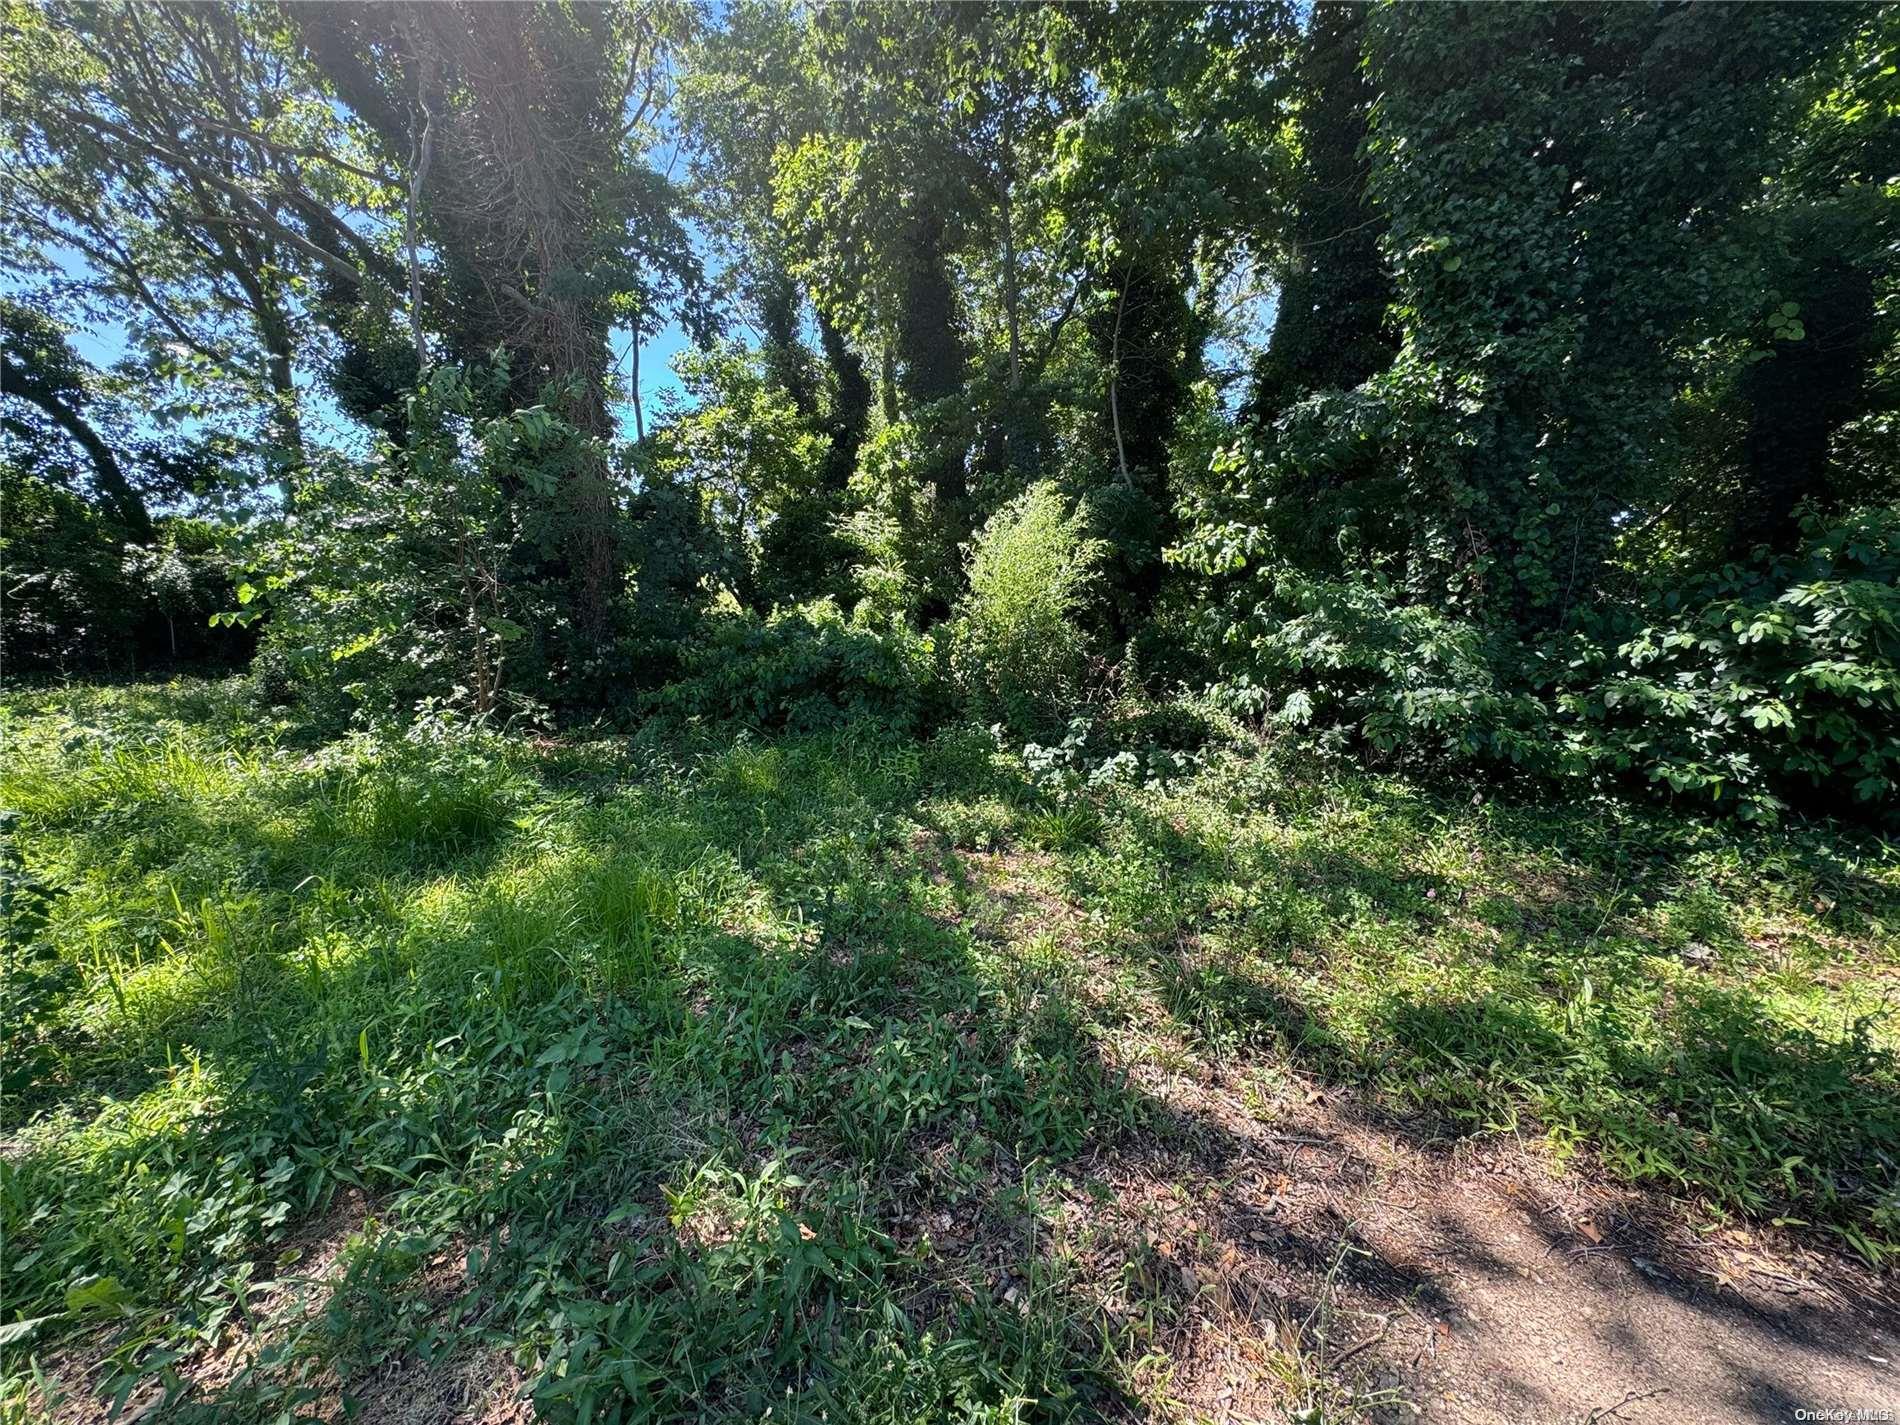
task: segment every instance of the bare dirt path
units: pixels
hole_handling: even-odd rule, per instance
[[[1700,1238],[1657,1202],[1554,1175],[1515,1143],[1449,1150],[1419,1146],[1327,1094],[1268,1125],[1258,1124],[1213,1086],[1176,1081],[1182,1146],[1143,1159],[1108,1153],[1095,1167],[1112,1184],[1121,1230],[1106,1235],[1174,1263],[1187,1301],[1182,1325],[1166,1344],[1176,1366],[1168,1390],[1187,1418],[1226,1422],[1284,1420],[1310,1397],[1378,1421],[1428,1420],[1470,1425],[1594,1425],[1607,1420],[1785,1422],[1828,1417],[1804,1411],[1869,1411],[1862,1419],[1900,1418],[1900,1313],[1891,1279],[1783,1236],[1731,1229]]]
[[[1305,1082],[1285,1065],[1212,1064],[1146,1026],[1103,1049],[1170,1121],[1154,1141],[1106,1148],[1081,1170],[1102,1188],[1073,1203],[1069,1232],[1096,1279],[1171,1273],[1180,1316],[1161,1342],[1171,1362],[1159,1370],[1154,1398],[1188,1421],[1235,1422],[1355,1418],[1474,1425],[1601,1425],[1605,1422],[1717,1421],[1785,1425],[1801,1420],[1900,1420],[1900,1282],[1847,1256],[1771,1228],[1693,1228],[1681,1203],[1594,1180],[1585,1163],[1559,1171],[1518,1140],[1434,1141],[1340,1089]],[[1081,913],[1028,886],[1024,868],[1001,856],[982,859],[981,875],[1001,902],[1043,931]],[[1283,1085],[1273,1102],[1261,1102],[1262,1078]],[[1159,1008],[1136,1023],[1165,1024]]]

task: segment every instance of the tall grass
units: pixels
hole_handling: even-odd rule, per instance
[[[1532,1129],[1559,1154],[1673,1188],[1708,1212],[1795,1218],[1874,1258],[1896,1243],[1897,1076],[1880,987],[1895,965],[1900,879],[1891,850],[1792,832],[1743,839],[1618,813],[1472,807],[1397,784],[1288,775],[1257,751],[1224,752],[1170,783],[1053,796],[979,732],[920,743],[861,729],[768,742],[677,731],[547,750],[449,725],[313,748],[247,724],[217,687],[43,695],[10,708],[0,795],[17,813],[9,886],[49,888],[44,922],[16,916],[7,956],[30,1012],[8,1024],[8,1057],[35,1070],[7,1090],[0,1223],[10,1334],[1,1359],[15,1399],[51,1346],[105,1333],[107,1393],[145,1381],[224,1418],[272,1418],[389,1360],[502,1349],[517,1357],[540,1409],[555,1419],[994,1420],[1094,1417],[1132,1404],[1152,1335],[1107,1311],[1054,1224],[1082,1162],[1169,1130],[1165,1113],[1115,1066],[1173,1054],[1353,1082],[1399,1120],[1438,1134]],[[190,1383],[197,1354],[241,1328],[267,1347],[210,1393]],[[327,1233],[345,1241],[309,1312],[271,1312]],[[984,1244],[948,1246],[917,1228],[941,1215],[984,1224]],[[960,846],[1008,865],[1012,902]]]

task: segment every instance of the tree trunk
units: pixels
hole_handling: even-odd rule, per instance
[[[820,309],[818,316],[819,339],[832,377],[831,409],[827,429],[832,442],[823,468],[826,487],[842,492],[856,466],[857,455],[868,425],[874,393],[860,357],[850,347],[843,334]]]
[[[272,394],[271,428],[274,450],[270,463],[285,487],[286,496],[292,493],[296,475],[305,463],[298,394],[295,386],[292,343],[288,326],[279,311],[273,321],[260,321],[259,328],[266,346],[266,371]]]
[[[806,351],[799,337],[799,294],[797,286],[781,265],[773,261],[759,282],[755,295],[761,322],[762,354],[771,373],[786,390],[801,418],[811,420],[816,413],[816,400]]]
[[[1840,424],[1865,410],[1867,388],[1881,348],[1873,275],[1869,271],[1817,242],[1808,247],[1812,262],[1803,279],[1790,283],[1800,300],[1801,341],[1776,341],[1774,355],[1745,368],[1740,385],[1752,408],[1744,444],[1745,484],[1733,543],[1740,555],[1759,544],[1783,551],[1798,544],[1801,533],[1795,512],[1804,500],[1825,500],[1831,489],[1830,445]]]
[[[1356,0],[1316,0],[1298,58],[1299,86],[1307,97],[1299,123],[1303,156],[1292,223],[1295,268],[1283,285],[1266,352],[1256,362],[1252,390],[1242,415],[1264,424],[1313,390],[1353,388],[1389,365],[1397,347],[1384,326],[1392,289],[1378,245],[1384,228],[1366,193],[1372,164],[1365,147],[1372,88],[1360,65],[1367,7]]]
[[[632,331],[630,350],[630,398],[634,413],[637,441],[644,441],[644,426],[643,401],[640,387],[641,377],[640,366],[641,334],[637,324]]]
[[[911,416],[957,393],[963,385],[965,355],[959,327],[955,292],[950,280],[944,248],[944,222],[941,212],[928,206],[911,216],[907,233],[907,266],[898,323],[898,353],[901,381]],[[968,494],[962,451],[946,443],[935,454],[930,473],[941,507],[952,514],[953,523],[961,527],[966,521],[959,509]],[[967,530],[957,528],[958,537]]]
[[[1126,278],[1124,278],[1123,289],[1118,295],[1110,358],[1109,400],[1113,435],[1116,450],[1120,482],[1124,487],[1133,488],[1133,482],[1130,474],[1120,415],[1119,389],[1122,358],[1122,331],[1126,305]]]
[[[416,111],[426,106],[436,131],[435,160],[420,207],[450,295],[443,305],[442,333],[460,359],[478,360],[503,347],[513,359],[511,401],[526,407],[551,392],[551,406],[597,447],[570,463],[546,516],[558,554],[542,572],[568,585],[575,660],[584,664],[606,650],[622,595],[618,503],[603,448],[614,432],[606,400],[612,319],[598,274],[626,242],[626,234],[602,222],[603,193],[621,178],[616,104],[625,74],[614,56],[608,7],[453,3],[341,6],[293,2],[288,7],[314,60],[392,154],[410,150]]]

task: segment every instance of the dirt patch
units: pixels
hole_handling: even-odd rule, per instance
[[[1531,1145],[1501,1138],[1449,1147],[1375,1112],[1348,1093],[1303,1082],[1288,1064],[1209,1063],[1169,1037],[1158,1005],[1142,1033],[1111,1032],[1102,1050],[1163,1115],[1157,1130],[1071,1166],[1082,1186],[1065,1206],[1060,1228],[1110,1322],[1162,1304],[1141,1390],[1158,1414],[1216,1423],[1279,1420],[1317,1406],[1327,1418],[1446,1422],[1450,1425],[1588,1425],[1695,1420],[1791,1423],[1799,1410],[1900,1410],[1900,1291],[1892,1277],[1787,1233],[1742,1226],[1696,1231],[1680,1203],[1551,1168]],[[1080,912],[1025,892],[1034,870],[989,856],[978,863],[1006,908],[1035,926],[1073,925]]]
[[[338,1403],[329,1418],[352,1421],[352,1425],[524,1425],[535,1417],[530,1403],[521,1397],[525,1377],[505,1353],[493,1351],[464,1352],[433,1368],[414,1361],[397,1362],[350,1384],[355,1409],[346,1414]]]
[[[1373,1420],[1469,1423],[1704,1420],[1790,1422],[1798,1408],[1900,1407],[1900,1315],[1884,1277],[1791,1243],[1737,1233],[1742,1240],[1700,1240],[1678,1224],[1656,1223],[1651,1205],[1633,1193],[1588,1196],[1548,1176],[1527,1151],[1510,1145],[1448,1155],[1424,1151],[1322,1099],[1283,1123],[1235,1134],[1230,1123],[1186,1118],[1167,1145],[1112,1151],[1089,1165],[1097,1191],[1076,1201],[1077,1234],[1096,1243],[1088,1276],[1132,1282],[1179,1305],[1157,1342],[1168,1358],[1163,1396],[1196,1419],[1240,1422],[1283,1418],[1288,1408],[1327,1398]],[[1136,1304],[1107,1300],[1110,1315]]]

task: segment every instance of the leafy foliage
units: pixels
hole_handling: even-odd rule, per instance
[[[968,591],[950,631],[952,666],[977,716],[1001,721],[1017,732],[1031,736],[1057,726],[1087,691],[1091,650],[1076,616],[1106,547],[1087,535],[1087,514],[1074,508],[1051,482],[1036,485],[991,517],[969,548]]]
[[[1810,517],[1801,548],[1755,565],[1728,566],[1693,588],[1660,600],[1657,614],[1674,613],[1619,644],[1610,658],[1586,660],[1562,679],[1561,712],[1583,724],[1570,738],[1572,753],[1619,770],[1634,768],[1673,790],[1739,803],[1745,815],[1773,815],[1782,796],[1803,802],[1850,787],[1853,800],[1870,809],[1890,803],[1900,776],[1900,520],[1892,510],[1861,511],[1832,526]]]
[[[528,614],[534,591],[510,565],[555,544],[557,535],[504,496],[505,482],[549,495],[574,465],[595,458],[586,439],[542,406],[485,415],[483,387],[505,380],[505,369],[464,373],[441,367],[410,402],[404,447],[385,446],[373,462],[338,460],[313,472],[300,488],[290,518],[254,552],[250,577],[237,588],[238,609],[216,615],[224,624],[250,624],[269,612],[268,634],[319,711],[334,717],[346,711],[335,693],[351,694],[376,714],[406,710],[425,700],[487,716],[503,706],[509,667],[535,627],[550,642],[557,632]],[[546,667],[543,648],[525,660],[531,670]],[[338,689],[333,680],[338,671],[356,675]]]
[[[1209,613],[1202,627],[1232,670],[1225,694],[1239,707],[1291,726],[1349,724],[1377,751],[1506,764],[1552,776],[1635,775],[1656,787],[1752,817],[1775,817],[1786,803],[1845,786],[1869,813],[1889,804],[1900,731],[1895,639],[1900,539],[1891,510],[1859,512],[1832,526],[1810,520],[1807,542],[1797,552],[1719,570],[1691,589],[1653,589],[1628,613],[1604,616],[1569,635],[1526,647],[1502,631],[1413,602],[1379,576],[1316,579],[1280,563],[1251,569],[1237,545],[1201,544],[1192,557],[1227,560],[1238,577],[1227,615]]]
[[[806,732],[861,724],[916,731],[929,720],[939,691],[933,641],[899,623],[880,626],[868,617],[847,617],[832,603],[826,601],[778,609],[768,616],[740,613],[710,615],[684,657],[680,676],[657,694],[656,706],[681,716],[717,722],[732,719],[760,729]]]

